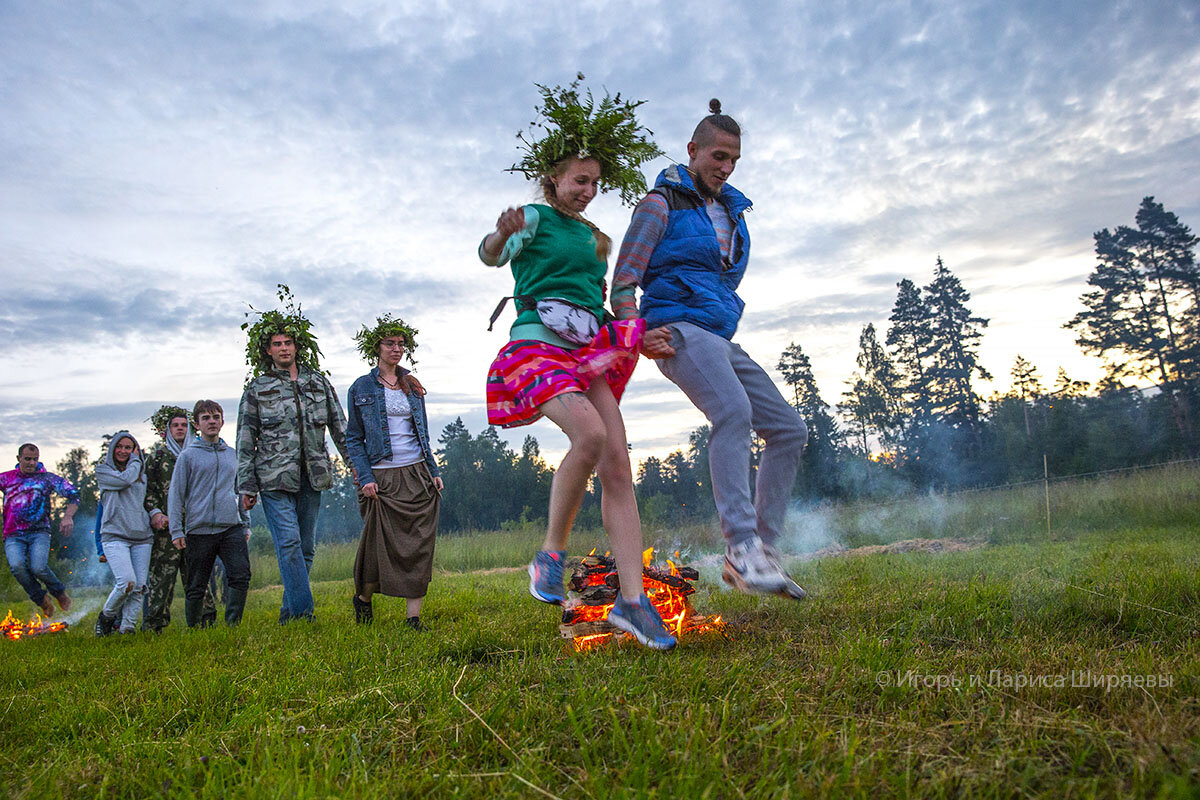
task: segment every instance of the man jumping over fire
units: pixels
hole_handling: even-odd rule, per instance
[[[4,493],[3,522],[4,547],[10,570],[34,604],[38,606],[46,617],[52,616],[55,610],[48,595],[52,595],[64,612],[72,605],[65,586],[48,565],[51,535],[50,518],[51,498],[56,493],[68,502],[59,525],[60,534],[70,537],[74,526],[73,518],[80,500],[79,490],[67,480],[46,470],[39,460],[39,448],[30,442],[19,446],[17,468],[0,474],[0,493]]]
[[[745,305],[735,292],[747,268],[750,242],[744,215],[752,203],[726,182],[740,157],[740,125],[721,111],[719,100],[710,101],[710,114],[697,125],[687,146],[688,166],[677,164],[661,172],[652,191],[637,205],[622,245],[614,276],[611,307],[619,320],[639,317],[634,289],[642,287],[640,314],[648,325],[642,353],[657,360],[660,371],[681,389],[711,423],[709,461],[716,507],[727,544],[723,579],[743,592],[769,593],[802,600],[806,592],[786,574],[775,546],[808,432],[798,412],[788,404],[765,371],[732,340]],[[757,473],[755,498],[752,503],[748,477],[752,428],[767,442]]]

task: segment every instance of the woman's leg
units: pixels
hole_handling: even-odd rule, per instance
[[[131,557],[131,546],[129,542],[114,539],[105,543],[105,551],[114,579],[113,588],[105,602],[102,611],[105,617],[112,619],[120,615],[128,597],[136,585],[136,575]]]
[[[572,392],[558,396],[543,404],[539,410],[568,436],[570,447],[552,480],[547,532],[543,550],[560,551],[565,549],[568,535],[586,491],[588,481],[605,448],[605,424],[599,413],[582,393]]]
[[[406,602],[406,617],[419,617],[424,597],[423,596],[416,598],[405,598]]]
[[[642,563],[643,535],[634,489],[625,429],[618,405],[608,385],[597,379],[589,388],[587,396],[605,426],[605,444],[596,470],[602,487],[601,509],[603,522],[611,543],[623,595],[628,600],[633,600],[642,594]]]
[[[120,633],[130,633],[136,631],[138,619],[142,609],[142,599],[146,590],[152,546],[151,542],[131,544],[129,551],[134,578],[134,587],[127,593],[122,610],[122,616],[120,628]]]

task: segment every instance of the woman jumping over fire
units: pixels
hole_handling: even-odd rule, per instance
[[[633,486],[624,424],[617,404],[639,357],[644,324],[641,320],[604,321],[604,284],[611,239],[581,215],[598,191],[619,190],[623,201],[632,204],[646,189],[639,165],[661,154],[633,114],[640,102],[622,102],[620,95],[595,102],[590,92],[581,98],[578,88],[581,76],[567,88],[538,86],[544,100],[539,110],[545,135],[536,141],[521,134],[525,158],[511,168],[538,182],[546,203],[506,209],[479,246],[479,258],[490,267],[511,263],[518,316],[510,330],[510,339],[493,361],[487,380],[488,422],[510,428],[547,417],[567,434],[571,445],[553,479],[545,542],[529,567],[531,594],[544,603],[563,603],[563,565],[568,535],[594,469],[602,485],[602,517],[614,555],[622,588],[607,621],[651,648],[668,650],[677,643],[642,590],[642,532]],[[492,316],[493,324],[504,306],[505,298]]]

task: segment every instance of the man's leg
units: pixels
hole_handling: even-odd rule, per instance
[[[315,532],[321,505],[321,492],[311,489],[305,482],[297,496],[296,506],[300,536],[306,567],[306,571],[310,573],[315,556],[316,538]]]
[[[240,527],[234,527],[220,534],[220,544],[219,555],[221,562],[227,565],[225,570],[229,580],[229,588],[225,604],[225,621],[229,626],[237,625],[241,620],[247,596],[251,574],[248,550],[243,531]]]
[[[213,563],[219,549],[219,535],[192,535],[187,536],[187,546],[184,551],[187,567],[186,571],[187,581],[185,587],[185,612],[186,622],[189,628],[206,627],[211,623],[202,616],[203,600]]]
[[[756,535],[757,523],[749,487],[750,443],[752,412],[751,403],[731,363],[731,343],[719,336],[689,323],[679,323],[671,326],[676,330],[671,342],[676,352],[672,358],[655,361],[663,374],[680,388],[709,421],[712,429],[709,444],[709,463],[715,502],[727,545],[738,546]]]
[[[768,546],[774,546],[779,537],[807,436],[807,428],[799,412],[786,401],[768,375],[740,346],[733,344],[731,348],[731,364],[750,402],[752,427],[767,443],[759,461],[756,483],[755,502],[758,535]]]
[[[44,610],[43,603],[47,594],[39,582],[33,575],[30,569],[30,551],[33,537],[39,534],[26,533],[13,535],[4,540],[4,549],[11,573],[26,592],[32,602]]]
[[[50,568],[48,562],[51,545],[51,536],[47,533],[37,533],[30,544],[29,549],[29,569],[33,576],[44,585],[47,591],[64,605],[70,604],[68,599],[64,604],[63,600],[66,596],[66,588],[64,584]]]
[[[264,512],[276,551],[283,591],[283,598],[280,621],[285,622],[294,617],[312,616],[313,600],[308,578],[308,568],[301,540],[301,530],[297,507],[297,493],[278,491],[265,491],[260,493]]]
[[[171,612],[177,574],[184,554],[174,547],[170,534],[164,531],[155,531],[152,544],[142,629],[160,632],[170,624]]]

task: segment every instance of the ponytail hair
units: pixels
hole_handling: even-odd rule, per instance
[[[701,146],[706,145],[711,141],[714,129],[740,138],[742,133],[740,125],[730,116],[723,114],[720,99],[714,98],[709,101],[710,114],[702,119],[695,128],[692,137],[692,141]]]

